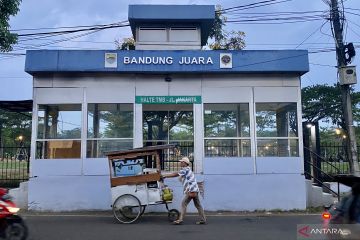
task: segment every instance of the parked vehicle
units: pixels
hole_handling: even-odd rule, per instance
[[[23,240],[27,239],[28,233],[28,229],[22,217],[17,214],[20,209],[16,205],[13,201],[11,196],[8,194],[8,190],[0,187],[0,238],[12,240]]]

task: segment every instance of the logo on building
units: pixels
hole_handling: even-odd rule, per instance
[[[232,54],[230,53],[220,53],[220,68],[232,68]]]
[[[105,68],[117,68],[117,53],[105,53]]]

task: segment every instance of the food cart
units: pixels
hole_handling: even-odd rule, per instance
[[[169,221],[173,221],[179,218],[179,212],[175,209],[169,209],[168,204],[171,203],[172,197],[171,190],[164,185],[161,176],[161,157],[163,151],[176,151],[176,145],[172,144],[162,145],[139,148],[128,150],[110,152],[106,153],[109,161],[110,177],[112,200],[112,207],[115,218],[122,223],[133,223],[143,214],[147,206],[152,205],[165,204],[168,214]]]

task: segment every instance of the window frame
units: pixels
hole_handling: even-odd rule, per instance
[[[246,156],[240,156],[243,155],[238,152],[236,156],[229,156],[232,158],[247,158],[252,157],[252,142],[251,119],[252,121],[251,115],[251,111],[250,102],[228,102],[224,103],[214,102],[205,102],[207,103],[203,103],[203,112],[202,110],[203,119],[202,123],[203,127],[203,145],[204,143],[203,150],[203,154],[205,158],[228,157],[226,156],[210,156],[206,155],[207,150],[206,149],[206,141],[209,140],[233,140],[237,141],[241,140],[245,140],[249,142],[249,149],[250,155]],[[248,110],[248,117],[249,121],[248,124],[249,132],[249,136],[245,137],[206,137],[205,134],[205,126],[206,128],[205,121],[205,105],[207,105],[208,104],[224,105],[233,104],[237,104],[235,105],[243,104],[247,104]]]
[[[83,123],[83,104],[78,102],[76,103],[37,103],[36,106],[36,122],[35,128],[36,126],[34,146],[35,148],[34,155],[34,159],[45,160],[59,160],[78,159],[82,159],[82,151],[83,147],[82,134],[84,126]],[[39,112],[45,110],[41,110],[40,106],[51,106],[51,105],[55,106],[64,105],[76,105],[80,106],[80,137],[78,138],[46,138],[46,133],[44,130],[43,134],[44,136],[43,138],[39,138],[39,122],[40,115],[39,117]],[[69,158],[39,158],[37,157],[38,147],[38,143],[54,142],[58,142],[60,141],[79,141],[80,143],[80,153],[79,157]],[[44,117],[44,125],[45,123],[45,115]],[[44,149],[42,149],[43,153]]]
[[[256,158],[280,157],[281,158],[294,158],[299,157],[301,156],[300,149],[300,134],[299,121],[298,123],[299,117],[298,106],[298,102],[293,101],[279,102],[271,101],[273,102],[254,102],[254,130],[255,154]],[[296,137],[292,136],[278,137],[280,136],[272,137],[258,137],[258,133],[257,128],[258,125],[257,120],[257,104],[294,104],[295,106],[294,111],[295,109],[296,116],[295,121],[296,119],[296,125],[297,135]],[[290,156],[292,155],[284,156],[259,156],[258,144],[258,140],[276,140],[274,141],[283,140],[288,140],[288,144],[289,148],[291,146],[290,141],[293,140],[297,140],[297,156]],[[291,152],[291,148],[287,150],[289,151],[287,152]],[[279,146],[277,143],[277,147]]]
[[[126,143],[127,141],[132,143],[132,147],[134,147],[134,132],[135,124],[134,126],[135,114],[135,108],[134,110],[135,105],[134,103],[124,102],[118,103],[120,102],[109,102],[105,103],[101,102],[93,103],[95,102],[88,102],[84,103],[86,105],[86,109],[84,109],[84,117],[85,115],[84,124],[84,128],[86,128],[84,131],[85,136],[83,137],[85,145],[84,148],[84,158],[87,159],[100,159],[105,157],[100,157],[88,156],[88,150],[89,142],[94,141],[98,142],[101,141],[115,141],[113,142],[124,140]],[[118,137],[114,138],[108,137],[100,138],[102,137],[89,137],[89,123],[88,125],[89,119],[89,105],[91,104],[112,105],[129,105],[132,113],[132,120],[131,118],[132,127],[131,131],[132,133],[132,137],[123,137],[125,138]]]

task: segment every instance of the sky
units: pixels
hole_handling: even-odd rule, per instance
[[[86,25],[105,24],[127,20],[128,4],[192,4],[201,5],[205,4],[220,5],[224,8],[227,8],[259,2],[261,0],[244,0],[240,1],[222,0],[215,1],[211,0],[159,0],[155,1],[149,0],[145,1],[135,0],[108,0],[104,1],[92,0],[83,1],[73,0],[22,0],[19,13],[10,19],[11,31],[22,30],[17,33],[26,33],[27,31],[20,29],[39,28],[45,28]],[[315,53],[320,49],[335,47],[334,40],[331,35],[330,23],[325,19],[294,23],[270,24],[226,23],[226,30],[244,31],[246,35],[245,39],[246,45],[245,50],[302,49],[309,50],[310,71],[302,77],[302,87],[317,84],[327,84],[331,85],[337,82],[336,58],[335,51]],[[105,30],[79,38],[44,46],[55,39],[64,39],[64,37],[44,40],[30,40],[22,38],[14,48],[14,53],[25,53],[25,49],[115,49],[114,41],[131,35],[130,27],[124,27]],[[18,56],[0,55],[0,100],[11,100],[32,99],[32,76],[24,72],[25,56]],[[238,11],[235,15],[225,15],[229,18],[245,19],[245,17],[258,16],[263,13],[274,13],[274,17],[280,12],[305,12],[309,15],[309,11],[329,11],[329,7],[325,2],[329,0],[284,0],[278,4],[270,5]],[[346,23],[344,34],[346,42],[352,42],[356,45],[360,45],[360,0],[344,0]],[[356,56],[351,65],[357,65],[360,60]],[[50,30],[37,30],[41,32]],[[359,90],[357,84],[355,88]]]

